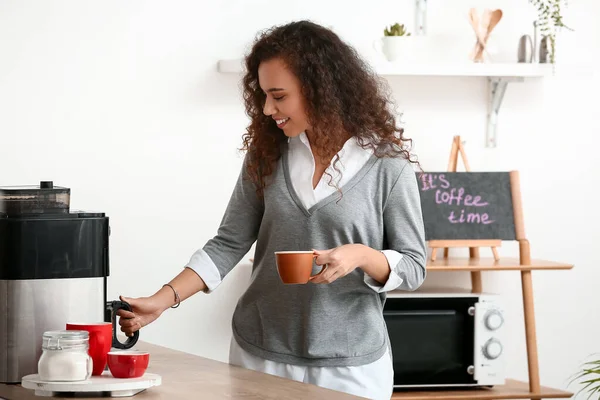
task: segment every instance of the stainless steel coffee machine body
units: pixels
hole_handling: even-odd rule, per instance
[[[51,182],[42,182],[40,186],[0,188],[0,383],[19,383],[24,375],[37,373],[37,363],[41,354],[41,338],[44,331],[64,329],[67,322],[110,321],[110,313],[106,309],[106,280],[109,273],[109,220],[104,213],[95,213],[70,211],[70,189],[54,187]]]

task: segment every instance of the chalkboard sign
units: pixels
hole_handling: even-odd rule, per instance
[[[425,228],[426,240],[516,240],[515,217],[511,184],[511,172],[429,172],[427,173],[417,173]],[[517,206],[520,210],[520,200]]]

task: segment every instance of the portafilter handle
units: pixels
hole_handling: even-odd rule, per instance
[[[128,337],[124,344],[120,342],[117,337],[117,328],[116,324],[117,312],[119,309],[123,309],[127,311],[133,311],[129,303],[122,301],[116,300],[107,302],[107,309],[111,311],[112,330],[113,332],[112,347],[119,349],[129,349],[134,346],[137,342],[139,338],[139,331],[135,331],[131,337]]]

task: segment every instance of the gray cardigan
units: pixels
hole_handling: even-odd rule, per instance
[[[382,311],[386,293],[376,293],[364,282],[364,272],[359,268],[330,284],[284,285],[280,280],[275,263],[274,251],[328,249],[350,243],[360,243],[376,249],[391,249],[400,252],[403,256],[398,264],[391,266],[402,279],[399,290],[416,290],[425,279],[426,250],[420,200],[415,172],[405,158],[379,158],[373,155],[355,176],[337,192],[325,198],[307,210],[297,196],[290,181],[287,165],[287,146],[261,200],[256,194],[255,187],[247,178],[243,167],[216,236],[208,241],[203,248],[213,261],[224,278],[256,242],[251,283],[239,300],[232,321],[233,334],[240,346],[251,354],[274,361],[307,366],[353,366],[372,363],[383,355],[389,343]]]

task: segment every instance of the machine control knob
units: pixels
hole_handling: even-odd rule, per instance
[[[504,321],[502,315],[499,311],[495,310],[491,310],[485,315],[484,320],[485,326],[490,330],[495,330],[499,329],[502,325]]]
[[[483,353],[485,357],[491,360],[498,358],[502,353],[503,349],[502,345],[497,339],[491,338],[493,339],[488,340],[483,347]]]

